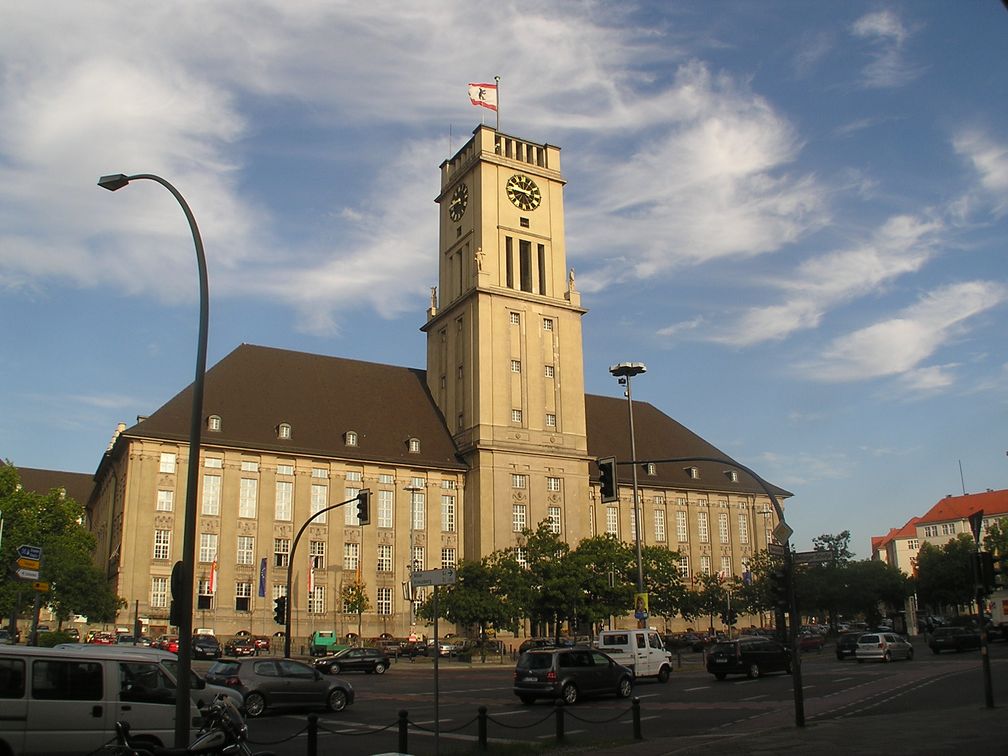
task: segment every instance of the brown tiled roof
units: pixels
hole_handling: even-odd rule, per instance
[[[332,457],[418,467],[465,470],[451,437],[425,383],[425,371],[245,344],[241,345],[208,370],[205,379],[202,443],[268,451],[282,454]],[[192,390],[189,386],[144,420],[123,432],[122,436],[188,441]],[[221,431],[207,431],[204,419],[211,415],[221,416]],[[282,422],[291,425],[291,439],[278,439],[277,428]],[[349,430],[358,433],[358,446],[346,446],[343,435]],[[412,436],[420,441],[420,454],[408,452],[408,441]]]
[[[44,494],[55,488],[62,488],[68,497],[73,499],[82,506],[86,506],[94,485],[92,474],[59,471],[21,467],[16,467],[23,490]]]
[[[655,476],[648,475],[638,467],[638,485],[725,492],[763,493],[763,489],[745,472],[734,466],[739,464],[726,454],[649,403],[633,401],[633,411],[636,459],[644,461],[685,457],[706,457],[721,460],[725,462],[657,463]],[[588,451],[591,457],[615,456],[618,462],[632,459],[627,401],[620,398],[585,395]],[[617,465],[619,483],[632,484],[632,471],[628,465]],[[792,496],[790,492],[768,483],[775,496],[782,498]],[[697,467],[700,478],[691,478],[687,472],[689,467]],[[738,481],[733,483],[728,473],[733,469],[738,470]],[[598,469],[592,464],[592,479],[598,481]]]
[[[993,516],[1008,515],[1008,490],[1000,490],[957,496],[948,496],[940,500],[924,515],[915,524],[922,525],[933,523],[962,520],[967,518],[976,511],[983,510],[985,518]]]

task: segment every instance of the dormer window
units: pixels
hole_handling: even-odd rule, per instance
[[[695,480],[700,478],[700,469],[694,466],[690,466],[692,467],[685,468],[688,477]]]
[[[410,437],[407,442],[407,446],[409,453],[414,454],[420,454],[420,440],[415,437]]]
[[[285,440],[290,440],[292,436],[292,428],[290,424],[286,423],[280,423],[277,427],[277,435],[278,439]]]
[[[358,434],[354,431],[346,431],[344,435],[344,441],[346,446],[356,447],[358,444]]]
[[[222,422],[221,417],[218,415],[210,415],[207,419],[207,430],[214,432],[221,432]]]
[[[737,483],[739,479],[737,471],[733,470],[726,470],[725,473],[731,483]]]
[[[644,467],[645,467],[645,473],[649,476],[656,476],[656,463],[646,463]]]

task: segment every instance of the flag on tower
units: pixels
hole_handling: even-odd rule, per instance
[[[498,84],[482,83],[470,83],[468,86],[469,97],[472,105],[486,108],[496,112],[498,108],[497,92]]]

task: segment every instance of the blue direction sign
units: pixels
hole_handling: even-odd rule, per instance
[[[33,560],[41,560],[42,556],[42,548],[37,546],[25,545],[19,545],[18,552],[19,557],[24,557]]]

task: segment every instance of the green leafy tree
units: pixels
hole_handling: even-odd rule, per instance
[[[362,614],[370,609],[371,607],[365,584],[356,577],[351,581],[343,584],[340,593],[340,599],[346,610],[352,613],[356,613],[358,617],[358,638],[361,638],[362,628]]]
[[[656,546],[644,546],[642,550],[642,562],[645,579],[645,587],[648,593],[649,612],[652,617],[662,617],[667,625],[673,617],[680,613],[684,600],[686,589],[679,571],[679,552]]]
[[[983,539],[983,550],[991,552],[1003,558],[1008,556],[1008,518],[1002,518],[986,523],[986,532]]]
[[[582,596],[580,619],[591,624],[592,635],[610,616],[622,616],[632,609],[635,581],[635,556],[631,548],[610,534],[584,539],[571,554],[574,568],[581,576],[580,588]]]
[[[970,604],[974,597],[974,582],[971,555],[975,550],[975,544],[970,534],[960,534],[957,538],[939,547],[927,542],[922,544],[917,557],[917,591],[921,602],[935,612],[940,612],[946,607],[952,607],[957,613],[960,607]]]

